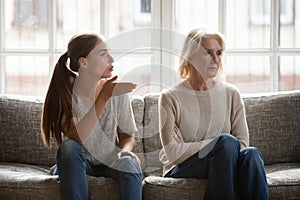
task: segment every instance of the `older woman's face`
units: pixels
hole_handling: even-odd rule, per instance
[[[192,57],[189,62],[193,65],[196,72],[201,74],[201,75],[205,80],[216,77],[220,69],[220,65],[223,51],[222,49],[222,45],[220,43],[216,38],[212,37],[206,37],[208,38],[203,38],[201,42],[199,51],[194,55]]]

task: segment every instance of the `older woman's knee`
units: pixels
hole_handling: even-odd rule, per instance
[[[241,160],[245,161],[243,162],[256,163],[263,163],[263,160],[262,155],[259,149],[255,147],[246,147],[248,148],[241,149],[240,154]]]
[[[217,143],[219,145],[223,147],[228,150],[232,149],[234,151],[239,151],[240,147],[240,144],[238,140],[233,136],[229,134],[221,134],[219,137],[219,139]]]

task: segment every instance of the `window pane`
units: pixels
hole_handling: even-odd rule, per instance
[[[280,83],[279,81],[281,91],[290,90],[299,90],[300,88],[300,56],[282,56],[280,59]]]
[[[106,0],[107,8],[106,26],[107,42],[108,46],[113,52],[115,71],[121,81],[134,81],[137,85],[137,89],[132,93],[142,95],[150,91],[152,87],[151,85],[152,79],[151,75],[155,67],[152,65],[153,59],[153,53],[148,49],[152,47],[152,30],[146,27],[151,27],[151,0]]]
[[[4,48],[9,49],[33,49],[31,48],[40,49],[49,49],[48,20],[48,11],[47,0],[14,0],[16,1],[8,0],[4,0]]]
[[[48,86],[49,62],[49,58],[46,56],[7,56],[4,60],[5,64],[6,88],[6,93],[22,95],[34,95],[38,96],[46,94],[46,90]]]
[[[149,55],[143,55],[125,54],[127,55],[117,56],[112,56],[115,58],[114,67],[114,73],[118,75],[120,80],[133,82],[137,84],[137,88],[133,93],[136,95],[143,95],[151,91],[153,86],[151,78],[151,70],[156,67],[155,66],[151,64],[152,57],[149,53]]]
[[[300,36],[299,38],[300,32],[300,17],[299,13],[300,5],[300,1],[288,0],[281,0],[280,2],[281,8],[280,6],[281,11],[280,26],[280,45],[281,47],[292,48],[299,48],[300,46]]]
[[[149,27],[151,24],[151,0],[106,0],[108,10],[107,15],[107,32],[109,37],[120,33],[126,31],[131,30],[136,28]]]
[[[270,68],[269,57],[265,56],[226,56],[226,63],[224,69],[226,76],[226,80],[231,83],[232,83],[238,87],[242,93],[251,93],[270,92]]]
[[[62,49],[66,49],[68,42],[73,35],[82,32],[91,32],[100,33],[100,0],[67,0],[69,1],[63,0],[58,0],[57,5],[57,48]]]
[[[244,1],[236,0],[227,0],[227,7],[226,14],[227,12],[226,27],[226,31],[227,41],[229,48],[270,48],[270,7],[271,3],[270,0],[242,0]]]
[[[208,27],[213,29],[218,30],[218,20],[219,16],[218,7],[218,0],[209,0],[211,1],[203,0],[188,0],[190,1],[182,0],[176,0],[176,11],[175,26],[175,30],[184,34],[187,34],[191,30],[197,28]]]

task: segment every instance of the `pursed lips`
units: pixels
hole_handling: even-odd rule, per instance
[[[115,66],[112,65],[108,66],[108,69],[111,71],[115,70],[114,69],[114,67]]]

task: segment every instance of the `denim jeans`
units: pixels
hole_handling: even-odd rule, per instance
[[[178,165],[165,175],[168,177],[179,178],[189,178],[208,179],[207,190],[205,196],[205,200],[232,200],[236,199],[247,200],[268,200],[268,188],[264,169],[264,165],[261,153],[257,148],[250,147],[248,148],[240,149],[239,141],[231,135],[227,134],[222,134],[213,148],[204,158],[199,158],[199,152],[195,154],[182,163]]]
[[[70,200],[85,200],[89,199],[89,191],[87,178],[86,174],[97,177],[101,176],[105,177],[109,177],[115,180],[119,187],[119,200],[140,200],[142,197],[142,183],[141,168],[133,158],[129,156],[125,156],[118,160],[117,159],[111,163],[107,167],[106,165],[92,166],[86,159],[83,148],[80,144],[73,140],[67,140],[62,143],[57,152],[57,168],[53,170],[53,174],[58,174],[60,182],[60,188],[62,193],[63,199]],[[119,170],[124,169],[126,170]]]

